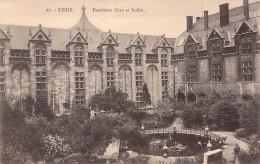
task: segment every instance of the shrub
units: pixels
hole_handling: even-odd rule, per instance
[[[203,110],[199,109],[195,109],[197,108],[193,109],[187,109],[183,111],[182,116],[183,122],[185,127],[190,128],[195,125],[195,126],[198,125],[202,126],[203,124],[203,116],[205,112]]]
[[[244,135],[240,137],[245,137],[249,136],[253,134],[255,134],[260,130],[259,125],[260,119],[259,121],[260,107],[259,109],[260,105],[257,101],[253,101],[249,102],[244,102],[242,105],[242,107],[239,112],[240,115],[239,120],[239,124],[242,129],[243,127],[244,133]],[[241,133],[243,132],[239,131],[241,135]]]
[[[28,153],[26,153],[16,147],[15,147],[11,145],[3,145],[2,149],[1,150],[1,163],[9,163],[22,164],[26,164],[33,163],[34,160],[33,160],[32,156]]]
[[[35,105],[35,110],[34,112],[37,117],[46,117],[48,120],[49,121],[54,119],[55,118],[55,114],[54,114],[53,110],[51,110],[47,103],[48,102],[37,101]]]
[[[237,102],[232,102],[225,100],[223,100],[219,102],[212,106],[211,105],[209,116],[212,122],[216,124],[219,130],[236,130],[239,126],[239,104],[235,103]]]
[[[244,138],[248,136],[248,134],[245,130],[244,128],[240,128],[236,130],[235,137],[242,138]]]
[[[240,160],[241,164],[246,164],[250,163],[255,164],[253,163],[258,163],[259,159],[260,159],[259,154],[256,149],[256,148],[251,145],[250,145],[248,150],[247,151],[242,149],[237,145],[236,145],[234,149],[234,155],[238,156],[238,157]]]
[[[62,138],[57,135],[53,136],[54,135],[49,135],[45,137],[44,138],[44,146],[45,158],[48,159],[57,158],[62,158],[68,156],[71,150],[70,145],[66,144],[64,138]]]
[[[37,125],[40,125],[37,120],[33,121],[29,121],[28,117],[29,118],[31,118],[26,111],[30,111],[23,108],[21,108],[20,103],[13,106],[7,103],[3,107],[1,111],[1,142],[6,151],[15,151],[7,154],[15,156],[11,158],[15,159],[16,154],[24,154],[25,156],[29,156],[34,160],[42,159],[43,158],[43,154],[42,129]],[[2,160],[6,158],[7,153],[3,152],[1,152],[3,156],[1,156]],[[25,106],[23,107],[29,106],[29,104],[21,104]],[[17,151],[13,150],[17,149]],[[7,149],[10,148],[12,149]]]

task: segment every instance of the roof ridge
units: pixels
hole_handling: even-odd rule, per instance
[[[15,26],[17,27],[17,26],[21,27],[32,28],[40,28],[37,26],[30,26],[22,25],[8,24],[0,24],[1,27],[1,25],[4,26],[8,26],[6,27],[10,26],[8,27]],[[43,29],[55,29],[60,30],[69,31],[69,29],[62,28],[48,27],[40,27]]]
[[[231,12],[231,10],[234,11],[232,10],[236,10],[244,7],[243,6],[242,4],[241,6],[239,6],[229,9],[229,15]],[[219,10],[218,12],[208,15],[208,17],[218,15],[220,14]],[[255,4],[260,3],[260,1],[255,1],[257,2],[249,3],[249,7],[252,6],[254,5],[252,4]],[[200,19],[198,20],[200,20],[205,17],[200,17]],[[198,22],[200,21],[196,21],[195,23]],[[250,11],[250,10],[249,9],[249,11]]]

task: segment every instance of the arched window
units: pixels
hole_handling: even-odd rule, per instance
[[[141,66],[142,64],[142,49],[140,48],[136,48],[135,53],[135,63],[137,66]]]
[[[181,91],[179,90],[176,96],[177,97],[177,101],[180,102],[185,102],[185,94]]]
[[[35,49],[36,63],[37,64],[45,64],[46,62],[46,53],[47,49],[45,45],[46,44],[43,44],[39,43],[41,44],[36,44]]]
[[[168,66],[167,65],[167,57],[168,51],[166,49],[162,49],[161,54],[161,65],[164,67]]]
[[[114,48],[112,47],[108,47],[106,51],[107,57],[107,65],[109,66],[113,66],[114,64],[114,56],[115,52],[114,54]]]
[[[187,102],[195,102],[196,100],[196,96],[193,92],[189,92],[187,95]]]
[[[84,49],[82,45],[76,45],[75,48],[75,65],[83,65],[83,55]]]

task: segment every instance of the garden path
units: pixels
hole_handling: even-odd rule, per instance
[[[236,144],[238,144],[242,149],[247,150],[248,148],[248,144],[245,142],[236,138],[235,138],[234,134],[236,133],[233,132],[216,131],[214,132],[212,132],[218,135],[222,135],[223,137],[223,135],[227,136],[227,138],[225,142],[227,144],[225,149],[223,149],[223,156],[227,161],[227,163],[234,163],[234,156],[233,152]]]
[[[183,121],[181,118],[177,117],[176,117],[172,124],[167,128],[173,128],[174,124],[175,125],[177,129],[183,129],[184,128]]]

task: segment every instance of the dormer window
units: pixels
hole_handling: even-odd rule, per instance
[[[137,41],[137,45],[140,45],[140,41]]]
[[[79,37],[77,37],[77,42],[81,42],[81,38]]]
[[[165,45],[167,44],[163,43],[163,47],[165,47]]]
[[[38,39],[41,40],[42,40],[42,35],[38,35]]]
[[[109,38],[109,44],[113,43],[112,42],[111,38],[110,40]]]

